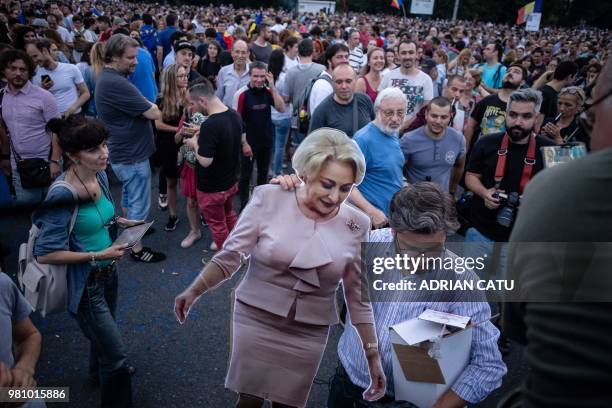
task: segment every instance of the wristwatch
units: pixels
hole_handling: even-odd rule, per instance
[[[59,160],[50,159],[49,162],[57,165],[61,165],[60,164]]]

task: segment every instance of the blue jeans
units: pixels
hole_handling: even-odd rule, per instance
[[[291,124],[291,118],[287,118],[280,120],[273,120],[274,130],[274,162],[273,167],[274,175],[277,175],[281,173],[284,154],[285,148],[287,141]]]
[[[14,167],[12,170],[12,180],[16,195],[15,204],[20,205],[35,205],[41,203],[44,199],[47,193],[48,187],[26,188],[28,189],[22,187],[18,170]]]
[[[90,341],[90,375],[99,374],[101,382],[108,381],[113,371],[127,366],[127,351],[122,339],[119,329],[115,320],[117,303],[118,279],[116,267],[111,272],[106,274],[96,280],[89,278],[79,305],[78,312],[74,316],[84,334]]]
[[[506,275],[508,248],[508,243],[504,242],[497,243],[502,246],[499,252],[499,258],[495,260],[493,258],[494,241],[481,234],[476,228],[471,227],[466,232],[464,243],[465,245],[464,257],[486,257],[485,265],[485,269],[481,271],[475,270],[481,279],[505,279]],[[493,261],[497,261],[495,272],[493,270]]]
[[[146,220],[149,213],[151,202],[151,171],[148,158],[147,160],[132,164],[111,164],[112,169],[119,180],[122,184],[122,208],[127,208],[127,218],[133,220]]]
[[[294,146],[298,146],[304,139],[306,135],[302,133],[299,132],[299,130],[295,129],[292,135],[292,145]]]

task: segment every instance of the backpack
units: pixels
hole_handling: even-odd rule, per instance
[[[332,80],[328,75],[323,75],[324,70],[320,75],[315,78],[311,80],[310,84],[305,90],[300,102],[296,108],[297,109],[298,127],[299,132],[303,134],[307,134],[310,124],[310,120],[312,116],[309,105],[309,101],[314,84],[320,79],[327,81],[331,86]]]
[[[44,317],[49,314],[62,312],[67,309],[67,265],[47,264],[39,264],[33,254],[34,243],[39,234],[40,230],[36,224],[32,224],[30,229],[27,243],[22,243],[19,248],[18,267],[18,280],[19,286],[29,304]],[[70,190],[75,201],[78,202],[78,196],[76,191],[70,184],[60,180],[53,183],[49,189],[48,195],[55,188],[64,187]],[[76,204],[71,219],[68,232],[71,233],[75,224],[78,212],[78,204]]]

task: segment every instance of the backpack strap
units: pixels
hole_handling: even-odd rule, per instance
[[[63,180],[56,180],[50,187],[48,191],[47,195],[55,188],[63,187],[69,190],[72,194],[75,204],[75,205],[69,226],[69,231],[68,229],[69,236],[72,231],[74,227],[78,213],[78,209],[79,205],[78,206],[79,199],[77,191],[75,190],[73,186]]]
[[[325,75],[326,71],[322,71],[321,74],[312,80],[304,101],[304,104],[307,109],[307,111],[311,116],[312,114],[311,110],[310,112],[309,100],[313,89],[316,82],[322,79],[323,80],[327,81],[330,85],[332,84],[332,80],[330,76],[329,75]]]
[[[493,88],[496,88],[497,83],[501,78],[500,79],[501,73],[501,69],[503,65],[504,64],[498,63],[497,69],[494,75],[493,80]]]

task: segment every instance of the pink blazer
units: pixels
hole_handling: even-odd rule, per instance
[[[236,290],[236,298],[245,303],[279,316],[287,317],[292,306],[296,302],[295,321],[316,325],[329,325],[338,323],[335,296],[338,285],[342,280],[345,299],[352,323],[374,323],[370,302],[361,296],[361,242],[366,242],[370,226],[370,220],[364,213],[347,204],[342,204],[338,213],[334,218],[324,222],[316,222],[306,217],[299,209],[295,193],[285,191],[277,185],[266,185],[255,188],[251,199],[221,250],[211,260],[219,265],[228,279],[241,267],[241,258],[250,256],[248,270]]]

